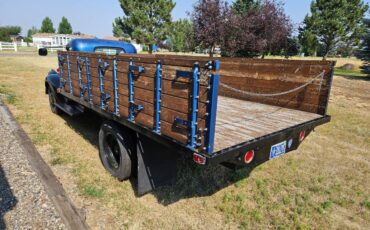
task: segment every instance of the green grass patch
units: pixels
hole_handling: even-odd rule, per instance
[[[59,157],[55,157],[57,158],[52,159],[50,163],[52,166],[59,165],[63,164],[64,162],[65,161],[61,158]]]
[[[94,185],[89,184],[84,186],[83,185],[82,194],[86,196],[99,198],[104,196],[106,189],[102,187],[99,188]]]
[[[361,77],[367,77],[368,75],[364,73],[361,72],[361,70],[345,70],[337,68],[335,68],[334,73],[336,75],[346,76]]]

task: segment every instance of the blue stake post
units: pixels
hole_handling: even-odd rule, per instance
[[[102,68],[103,63],[101,59],[99,58],[99,83],[100,99],[100,107],[103,111],[104,109],[104,101],[102,97],[103,93],[104,95],[104,91],[103,74],[103,66]]]
[[[70,58],[68,53],[67,55],[67,60],[68,76],[69,84],[70,92],[71,97],[73,95],[72,84],[71,73]]]
[[[91,83],[91,78],[90,74],[89,61],[87,56],[85,60],[86,70],[87,84],[88,98],[88,102],[91,104],[93,104],[92,96]]]
[[[114,115],[118,116],[120,115],[119,111],[118,96],[118,86],[117,69],[117,61],[115,58],[113,61],[113,76],[114,92]]]
[[[60,85],[59,87],[62,89],[64,88],[63,70],[64,58],[60,53],[58,56],[59,73]]]
[[[133,72],[135,71],[139,73],[145,72],[144,71],[144,67],[140,66],[137,66],[133,65],[133,63],[132,58],[129,62],[128,80],[129,94],[129,115],[128,120],[132,122],[134,122],[135,111],[140,111],[144,109],[143,105],[135,105],[134,98],[134,87]]]
[[[155,122],[153,132],[160,134],[161,130],[161,124],[160,120],[161,116],[160,117],[161,111],[161,96],[162,86],[161,82],[162,78],[162,65],[160,61],[158,60],[156,67],[155,84]]]
[[[133,63],[131,59],[129,62],[128,85],[129,89],[129,115],[128,120],[130,121],[134,121],[134,92],[133,87],[134,89],[133,80],[133,71],[132,69]]]
[[[195,63],[193,68],[191,72],[187,71],[177,71],[175,76],[179,77],[190,78],[192,81],[191,107],[191,111],[189,115],[189,120],[183,120],[179,118],[175,118],[175,123],[180,125],[187,126],[189,129],[188,142],[187,147],[194,149],[198,147],[197,138],[197,131],[198,121],[197,123],[198,116],[198,112],[199,90],[199,77],[200,73],[199,64]]]
[[[82,78],[81,73],[82,67],[81,63],[82,64],[84,60],[82,58],[78,57],[77,58],[77,64],[78,74],[78,78],[80,89],[80,99],[83,99],[84,91],[84,87],[82,83]]]
[[[206,130],[207,128],[205,135],[205,149],[208,154],[212,154],[214,149],[214,143],[215,129],[216,123],[217,103],[218,99],[219,81],[219,75],[217,74],[212,74],[210,78],[209,87],[208,99],[207,112],[208,115],[206,121]],[[217,60],[212,62],[212,68],[214,71],[218,71],[220,67],[220,62]]]
[[[193,68],[192,85],[192,96],[191,111],[190,132],[190,140],[188,145],[192,148],[196,148],[197,147],[197,143],[196,136],[198,122],[197,124],[198,113],[198,109],[199,91],[199,74],[200,76],[199,68],[199,64],[195,63]]]

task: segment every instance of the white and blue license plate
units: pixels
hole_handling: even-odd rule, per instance
[[[285,141],[280,143],[279,143],[272,146],[271,145],[270,156],[270,160],[280,156],[281,155],[285,154],[286,152],[287,141]]]

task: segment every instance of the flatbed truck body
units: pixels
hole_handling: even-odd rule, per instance
[[[58,51],[59,72],[51,71],[46,79],[46,92],[63,97],[63,102],[51,101],[60,109],[72,115],[81,113],[86,109],[90,109],[107,119],[132,131],[131,136],[135,136],[135,157],[131,157],[137,162],[139,179],[143,172],[148,178],[148,167],[154,164],[151,159],[171,158],[174,151],[192,155],[195,162],[201,165],[214,164],[222,164],[231,168],[237,168],[241,166],[254,166],[296,149],[305,138],[315,127],[331,121],[327,110],[335,63],[328,61],[275,60],[232,58],[215,58],[168,55],[148,55],[129,53],[114,55],[92,52],[70,51]],[[158,146],[149,158],[139,146],[139,136],[154,141]],[[147,178],[139,194],[144,193],[155,187],[153,179]]]

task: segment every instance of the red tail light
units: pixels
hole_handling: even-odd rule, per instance
[[[246,153],[244,156],[244,162],[247,164],[251,163],[253,161],[254,157],[254,150],[251,150],[247,152]]]
[[[299,134],[299,141],[302,142],[304,140],[305,136],[305,131],[301,131]]]
[[[200,155],[196,153],[195,154],[194,152],[193,157],[194,162],[200,165],[205,165],[206,163],[206,159],[205,157]]]

